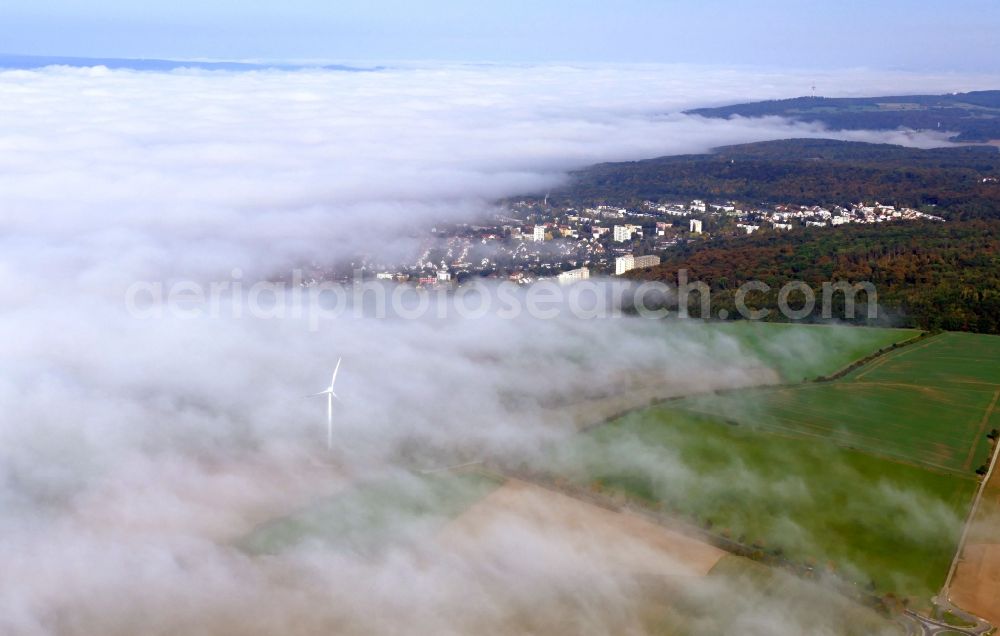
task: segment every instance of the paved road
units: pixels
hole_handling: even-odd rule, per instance
[[[934,636],[942,634],[963,634],[969,636],[983,636],[993,627],[984,621],[960,611],[950,610],[963,618],[979,621],[976,626],[968,628],[951,626],[944,622],[926,617],[908,610],[900,617],[900,623],[904,626],[907,636]]]

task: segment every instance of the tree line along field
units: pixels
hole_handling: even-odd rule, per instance
[[[708,338],[729,337],[735,339],[745,352],[754,356],[767,366],[775,369],[784,382],[801,382],[821,376],[829,376],[847,367],[853,362],[917,337],[921,334],[921,330],[873,327],[859,328],[844,325],[806,324],[750,321],[708,323],[703,328],[708,334]]]
[[[658,596],[650,594],[646,609],[645,633],[667,636],[681,636],[693,634],[761,634],[762,621],[771,621],[775,615],[782,617],[785,631],[790,631],[792,625],[822,625],[822,633],[841,636],[903,636],[903,629],[888,617],[845,597],[830,593],[826,587],[743,557],[728,555],[721,559],[711,571],[701,589],[680,585],[672,586]],[[720,602],[720,592],[727,593],[725,602]]]
[[[946,332],[890,352],[835,381],[765,389],[752,389],[676,400],[627,415],[580,437],[557,462],[568,478],[596,490],[686,517],[711,531],[794,561],[814,564],[881,593],[927,599],[943,584],[977,482],[974,470],[987,458],[987,432],[995,425],[1000,376],[1000,337]]]

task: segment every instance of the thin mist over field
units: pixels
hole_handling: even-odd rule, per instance
[[[568,550],[557,535],[514,520],[476,538],[468,551],[451,549],[420,521],[399,520],[405,540],[372,552],[307,543],[287,553],[253,557],[236,543],[262,523],[387,474],[420,492],[414,471],[480,458],[512,466],[535,462],[580,425],[560,404],[603,398],[601,387],[652,373],[669,394],[780,382],[778,375],[731,337],[706,337],[702,329],[622,317],[600,320],[513,318],[383,320],[346,316],[312,328],[308,318],[266,318],[221,311],[219,316],[137,318],[126,310],[125,289],[137,282],[258,280],[285,273],[302,262],[329,262],[359,250],[392,252],[408,249],[408,235],[439,219],[464,219],[491,212],[495,198],[544,191],[566,180],[566,171],[595,162],[704,151],[719,145],[787,137],[831,136],[820,128],[782,121],[710,120],[678,114],[685,107],[802,94],[817,76],[652,66],[424,66],[370,72],[294,71],[160,73],[70,68],[0,72],[0,329],[6,336],[0,344],[0,633],[22,635],[398,633],[418,626],[422,633],[635,633],[644,629],[635,577],[608,568],[599,553]],[[834,612],[750,602],[743,586],[723,580],[691,591],[703,604],[713,594],[751,607],[733,624],[768,634],[837,633],[844,619]],[[824,73],[828,94],[978,89],[983,79],[864,72]],[[324,389],[340,356],[335,450],[325,450],[325,404],[303,396]],[[842,138],[925,145],[941,140],[892,132],[850,132]],[[803,355],[813,343],[798,341],[789,355]]]

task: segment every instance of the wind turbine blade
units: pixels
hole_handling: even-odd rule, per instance
[[[334,386],[339,369],[343,357],[339,357],[334,371],[332,376],[330,388],[332,390],[333,386]]]
[[[323,391],[305,396],[306,397],[313,397],[325,395],[332,393],[328,390]]]

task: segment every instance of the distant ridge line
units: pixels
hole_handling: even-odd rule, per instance
[[[305,70],[312,69],[351,72],[372,72],[386,70],[384,66],[367,67],[338,64],[302,64],[258,62],[195,60],[177,60],[157,58],[98,58],[67,56],[42,56],[11,54],[0,54],[0,70],[32,70],[55,66],[66,66],[76,68],[89,68],[102,66],[114,70],[157,71],[169,71],[181,69],[193,69],[215,71]]]

